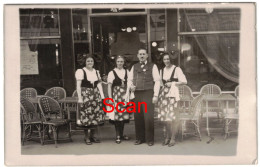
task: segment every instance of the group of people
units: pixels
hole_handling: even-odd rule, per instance
[[[151,147],[154,143],[154,105],[158,105],[158,118],[165,124],[166,130],[166,137],[161,145],[167,145],[170,147],[175,145],[175,136],[178,130],[179,124],[178,117],[177,102],[179,99],[179,92],[178,85],[187,84],[186,78],[181,69],[173,64],[170,55],[167,53],[162,54],[165,67],[159,71],[158,67],[154,64],[148,61],[148,54],[146,50],[142,48],[138,50],[137,56],[139,60],[139,62],[133,65],[130,71],[124,68],[125,58],[119,55],[115,58],[116,66],[113,70],[109,72],[107,80],[108,84],[108,96],[114,100],[114,103],[110,101],[110,105],[114,105],[118,102],[128,102],[131,100],[137,104],[139,102],[144,102],[148,105],[143,105],[138,109],[139,106],[137,105],[135,111],[141,111],[134,113],[136,140],[134,144],[139,145],[146,142]],[[94,58],[91,56],[86,56],[86,67],[77,70],[75,75],[77,82],[78,103],[80,107],[79,112],[79,116],[77,122],[78,125],[86,127],[84,141],[89,145],[93,143],[98,143],[101,141],[94,137],[95,132],[95,128],[90,128],[97,126],[104,121],[105,114],[109,117],[110,123],[114,124],[116,133],[116,137],[115,142],[119,144],[123,140],[129,140],[128,136],[124,135],[124,125],[129,122],[129,113],[125,111],[123,113],[115,111],[110,113],[106,113],[103,111],[102,107],[104,96],[101,79],[99,72],[93,68],[94,64]],[[119,105],[118,107],[119,111],[127,106]]]

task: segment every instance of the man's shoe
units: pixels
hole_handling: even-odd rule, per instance
[[[89,138],[91,142],[96,143],[100,143],[100,140],[94,137],[90,137],[92,138]]]
[[[155,144],[153,142],[149,142],[148,145],[149,146],[153,146]]]
[[[139,145],[143,143],[141,140],[136,140],[134,144],[135,145]]]
[[[125,135],[123,136],[121,136],[120,139],[123,140],[130,140],[130,137],[129,137]]]

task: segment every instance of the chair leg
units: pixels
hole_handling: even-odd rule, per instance
[[[197,119],[197,122],[196,127],[199,138],[200,142],[201,140],[201,135],[200,130],[199,121]]]
[[[184,123],[185,122],[181,121],[181,141],[183,141],[184,129]]]
[[[71,125],[71,123],[69,123],[68,125],[67,123],[68,135],[68,136],[71,142],[72,142],[71,133],[71,129],[70,131],[71,127],[70,129]]]
[[[51,126],[51,127],[53,131],[53,135],[56,149],[57,147],[57,127],[53,126]]]
[[[37,125],[36,126],[36,127],[38,131],[41,145],[43,145],[42,136],[41,128],[41,124]]]
[[[224,140],[226,140],[228,136],[228,119],[225,119],[225,133]]]
[[[24,145],[25,138],[26,134],[26,127],[27,129],[26,125],[23,125],[23,129],[22,140],[22,145]]]
[[[42,125],[43,131],[42,129],[43,134],[42,141],[42,145],[44,145],[45,135],[45,125],[44,124]]]

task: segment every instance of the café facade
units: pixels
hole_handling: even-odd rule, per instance
[[[75,71],[83,66],[82,59],[85,55],[90,54],[94,55],[95,61],[95,68],[99,70],[104,80],[109,71],[113,69],[115,64],[114,59],[116,55],[122,55],[127,59],[126,68],[131,68],[132,65],[138,61],[136,56],[138,48],[143,47],[147,49],[149,56],[149,60],[156,64],[159,68],[163,68],[162,55],[163,51],[170,53],[175,65],[181,67],[187,78],[188,85],[195,93],[200,91],[200,88],[204,85],[212,83],[218,85],[222,91],[234,91],[235,87],[239,84],[239,60],[240,26],[241,12],[239,8],[20,8],[19,12],[20,16],[21,80],[21,89],[29,87],[35,88],[39,94],[43,94],[48,89],[56,86],[63,87],[66,91],[69,97],[76,88]]]

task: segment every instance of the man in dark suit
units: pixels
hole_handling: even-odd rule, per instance
[[[143,48],[138,50],[137,56],[139,60],[138,64],[134,64],[129,74],[129,78],[128,79],[129,83],[130,91],[134,91],[135,97],[134,101],[136,105],[136,113],[134,113],[135,120],[135,124],[136,140],[135,145],[139,145],[145,142],[151,147],[154,143],[154,104],[157,103],[160,86],[160,76],[157,65],[147,61],[148,55],[146,49]],[[139,114],[138,110],[138,102],[145,102],[147,107],[147,111],[145,111],[145,105],[141,105],[140,112]]]

